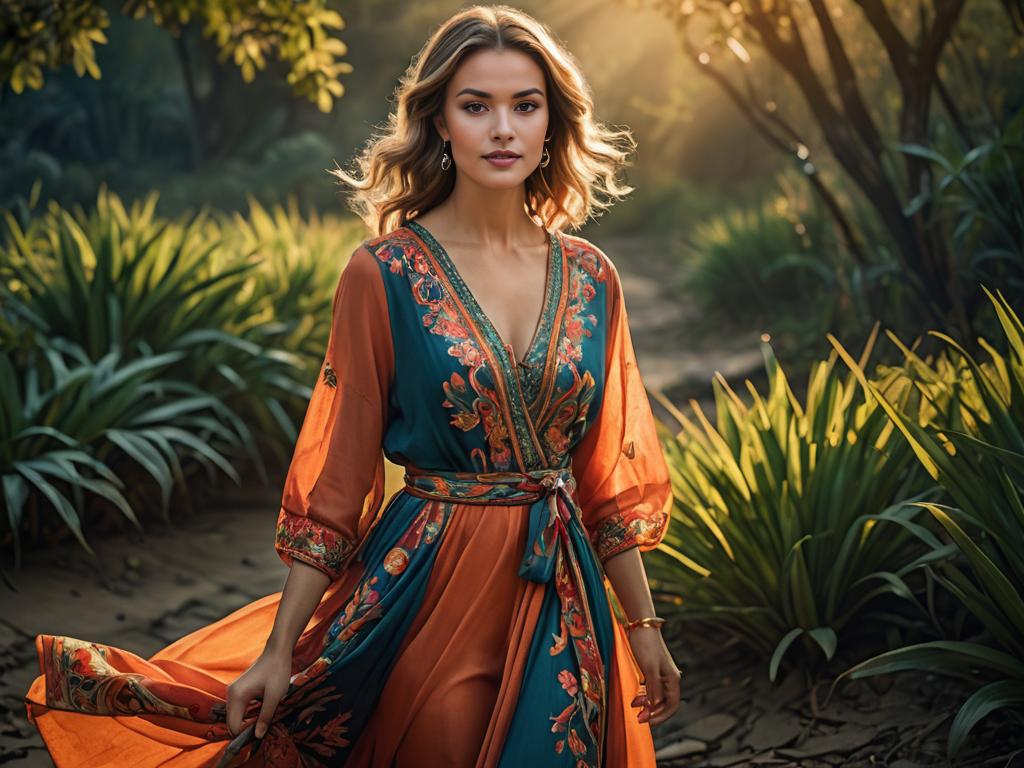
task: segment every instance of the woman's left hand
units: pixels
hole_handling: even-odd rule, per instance
[[[660,724],[672,716],[680,705],[680,672],[665,643],[659,627],[648,627],[642,626],[634,629],[628,633],[630,645],[638,665],[644,677],[646,694],[642,693],[633,699],[631,706],[644,708],[638,715],[638,722],[650,722],[651,726]]]

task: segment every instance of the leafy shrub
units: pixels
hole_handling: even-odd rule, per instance
[[[772,680],[788,648],[799,638],[812,659],[815,646],[831,659],[842,632],[877,596],[890,595],[916,602],[903,577],[931,555],[912,531],[939,547],[938,541],[915,522],[922,510],[907,500],[931,497],[924,473],[915,464],[911,448],[903,441],[873,397],[860,397],[852,373],[842,380],[835,371],[836,352],[812,368],[805,403],[798,402],[783,370],[766,343],[765,353],[770,392],[763,396],[747,381],[752,404],[745,404],[719,373],[713,383],[717,422],[713,426],[693,400],[694,421],[662,399],[683,428],[665,443],[675,495],[671,526],[650,567],[652,585],[669,610],[686,617],[709,619],[731,628],[749,646],[768,659]],[[870,353],[873,337],[864,351],[865,360]]]
[[[941,640],[911,645],[884,653],[855,665],[839,676],[856,678],[904,670],[924,670],[986,681],[964,704],[951,725],[947,748],[950,759],[961,749],[974,725],[989,713],[1000,708],[1024,709],[1024,324],[1000,292],[998,300],[986,289],[1006,337],[1008,352],[1004,355],[981,339],[992,361],[980,364],[954,340],[942,332],[931,332],[948,346],[937,362],[921,359],[900,343],[908,361],[905,392],[914,392],[928,408],[929,418],[923,423],[907,415],[905,402],[896,401],[866,378],[862,368],[834,338],[830,340],[866,390],[875,397],[914,452],[920,464],[946,492],[956,506],[919,501],[944,528],[961,556],[958,561],[942,556],[929,566],[938,580],[977,618],[986,631],[983,641]]]
[[[266,480],[265,453],[280,465],[287,460],[326,348],[333,292],[344,262],[362,235],[361,224],[312,216],[307,223],[295,209],[267,211],[253,201],[249,218],[200,215],[170,222],[155,216],[156,193],[128,209],[104,189],[92,211],[62,209],[54,203],[23,230],[9,211],[5,211],[7,243],[0,265],[0,394],[7,407],[0,423],[0,474],[9,535],[18,562],[25,509],[36,510],[43,499],[56,509],[62,521],[87,548],[82,523],[86,499],[104,499],[138,526],[137,507],[157,506],[139,492],[126,495],[125,471],[142,472],[156,483],[165,520],[174,487],[188,494],[183,478],[192,466],[205,467],[211,479],[218,468],[238,483],[240,468],[250,464]]]

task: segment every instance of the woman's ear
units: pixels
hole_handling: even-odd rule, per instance
[[[435,129],[444,141],[449,141],[443,115],[439,114],[435,114],[432,119]]]

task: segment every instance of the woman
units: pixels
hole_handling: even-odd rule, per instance
[[[28,706],[58,766],[520,766],[654,766],[650,725],[665,721],[679,705],[679,672],[662,639],[640,555],[663,538],[672,498],[667,469],[637,367],[618,272],[603,251],[558,226],[580,224],[609,197],[630,192],[613,179],[630,137],[594,123],[588,90],[573,59],[541,24],[506,5],[465,9],[436,30],[402,82],[389,128],[360,157],[362,179],[335,172],[354,187],[353,204],[377,235],[358,246],[338,281],[327,353],[300,432],[284,487],[274,546],[291,569],[282,592],[252,603],[144,660],[126,651],[61,636],[37,636],[42,673],[28,694]],[[388,459],[406,467],[405,486],[383,505],[383,448]],[[631,624],[621,624],[610,607],[611,589]]]

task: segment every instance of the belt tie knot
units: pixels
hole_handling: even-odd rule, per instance
[[[560,474],[550,473],[541,478],[541,484],[548,488],[550,492],[553,492],[565,485],[564,479]]]
[[[559,542],[571,550],[572,544],[566,528],[571,525],[582,525],[582,515],[572,494],[577,486],[570,467],[537,470],[481,473],[439,470],[423,470],[411,465],[406,467],[406,491],[420,497],[465,504],[530,504],[527,540],[518,575],[533,581],[550,582],[554,572]]]

